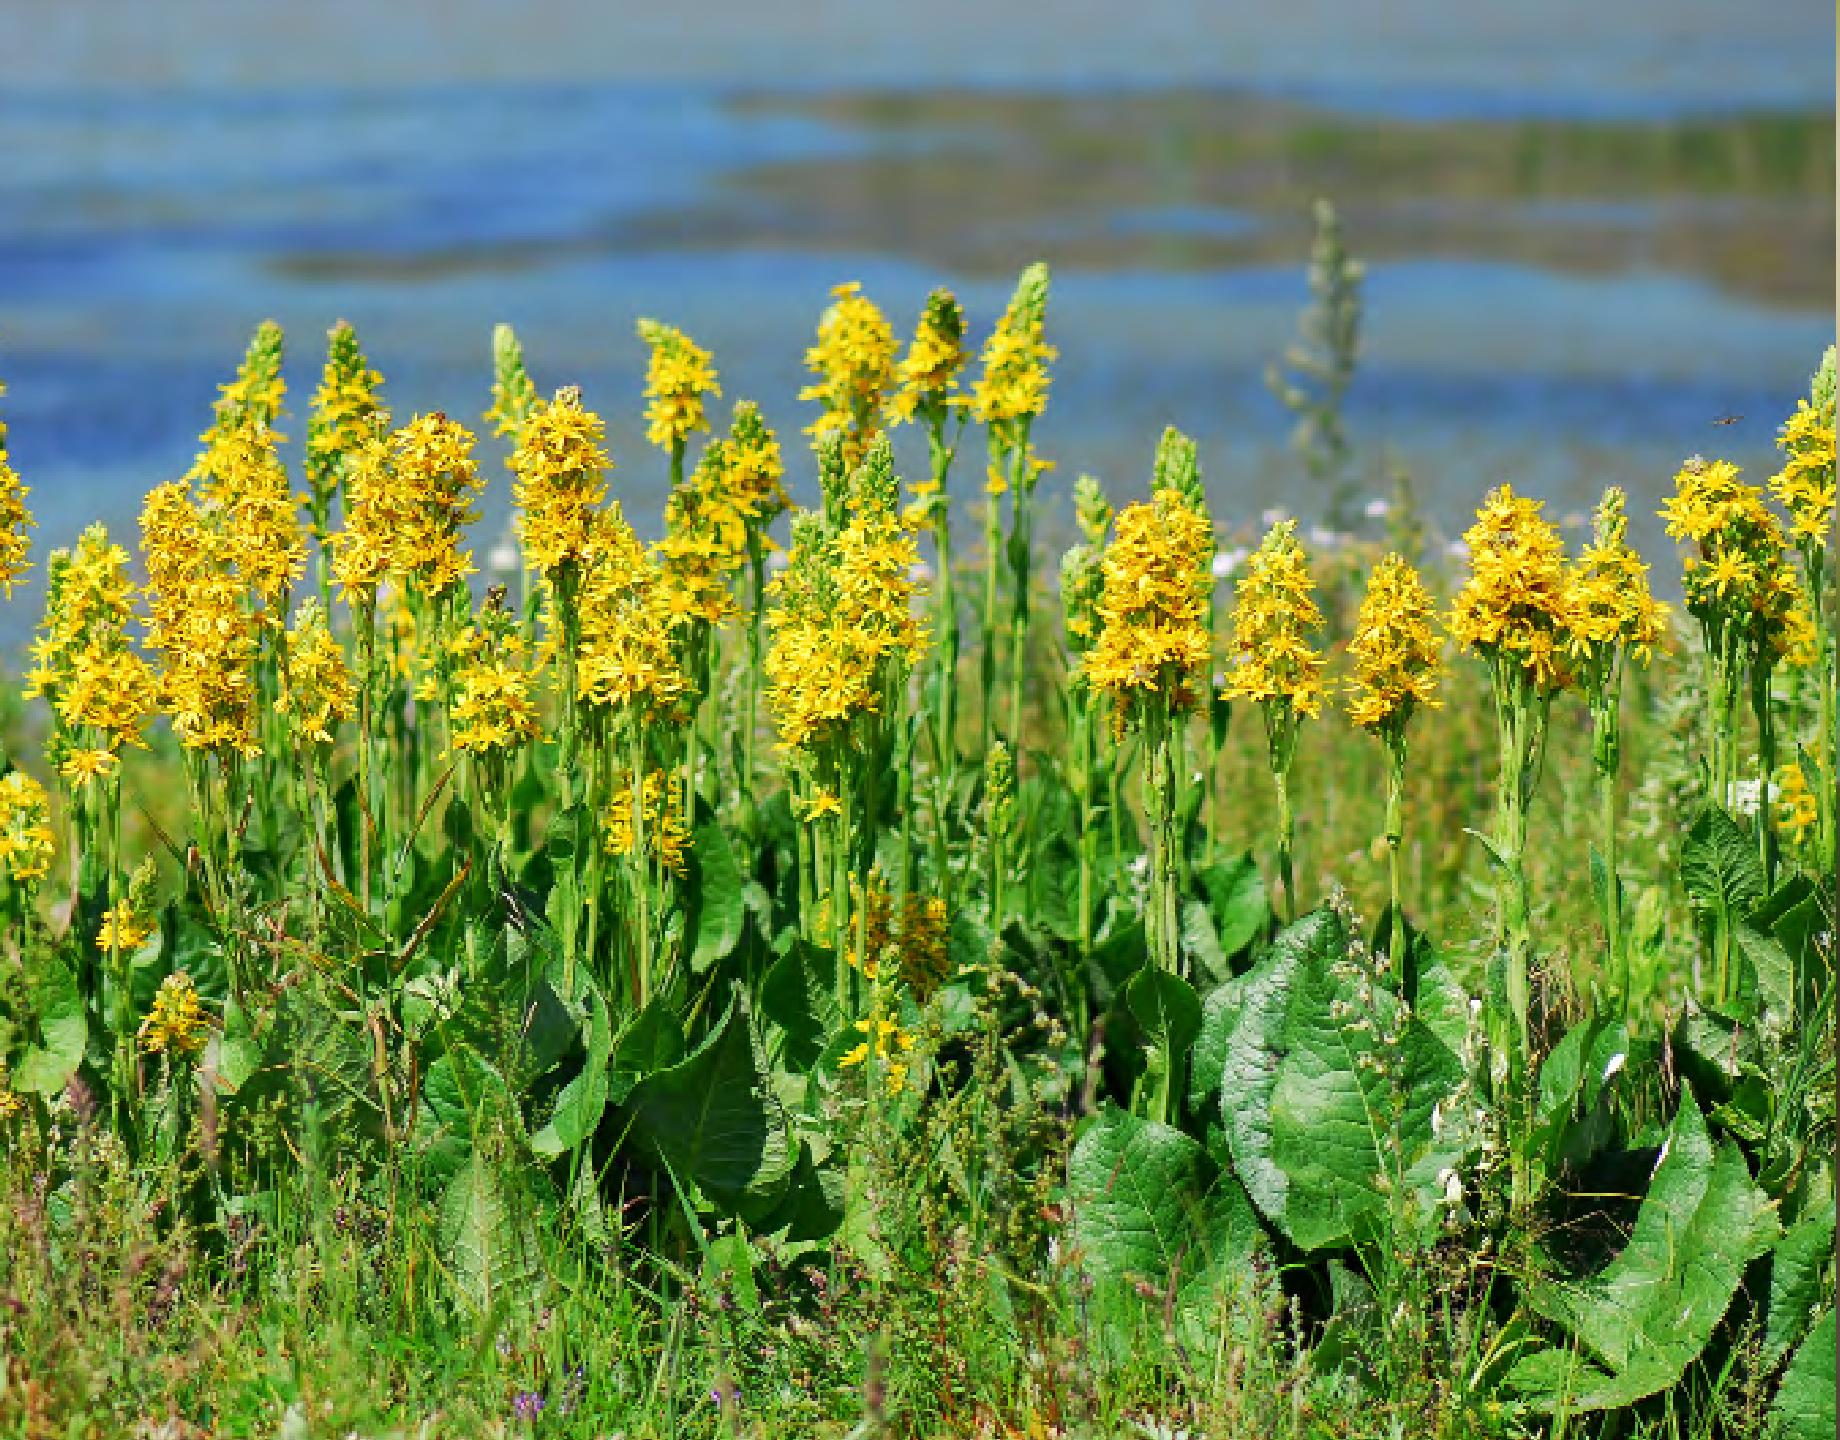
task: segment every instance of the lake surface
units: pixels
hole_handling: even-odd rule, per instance
[[[1492,6],[1421,0],[1384,6],[1292,0],[1282,7],[1174,3],[1031,5],[953,0],[912,8],[837,0],[786,11],[722,0],[694,8],[429,3],[282,7],[190,0],[135,7],[5,1],[0,25],[10,78],[0,103],[0,404],[48,546],[100,516],[128,538],[143,490],[182,471],[251,327],[267,316],[288,328],[295,437],[333,320],[354,322],[400,417],[433,407],[472,417],[486,404],[491,324],[516,324],[540,386],[577,382],[611,420],[617,492],[643,527],[656,525],[664,463],[641,443],[639,314],[678,322],[715,351],[727,397],[755,396],[787,439],[806,423],[799,359],[831,285],[858,278],[905,332],[931,285],[955,285],[983,333],[1026,260],[1054,265],[1050,336],[1063,352],[1040,445],[1060,466],[1049,488],[1090,469],[1124,499],[1141,491],[1156,433],[1171,421],[1195,433],[1222,520],[1249,523],[1273,503],[1308,509],[1263,368],[1287,343],[1302,302],[1310,199],[1330,195],[1369,270],[1365,353],[1350,401],[1351,433],[1374,491],[1386,465],[1404,465],[1450,534],[1489,485],[1508,478],[1579,514],[1613,481],[1649,510],[1684,454],[1715,449],[1761,472],[1774,429],[1834,331],[1833,29],[1816,0],[1743,7],[1703,0]],[[0,637],[17,640],[37,607],[34,589],[0,613]],[[503,522],[507,488],[497,482],[487,526]]]

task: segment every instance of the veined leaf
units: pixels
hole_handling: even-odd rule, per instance
[[[606,1002],[592,981],[583,972],[576,977],[578,995],[563,998],[578,1013],[586,1052],[581,1070],[569,1080],[557,1096],[550,1120],[531,1137],[531,1149],[542,1158],[555,1158],[576,1148],[590,1137],[599,1124],[609,1099],[609,1065],[614,1045],[612,1023]]]
[[[706,822],[696,827],[692,857],[694,873],[691,932],[695,936],[691,959],[691,967],[698,975],[733,952],[740,939],[745,915],[744,879],[724,827]]]
[[[1204,1113],[1221,1087],[1231,1033],[1238,1020],[1243,997],[1244,977],[1236,977],[1208,992],[1202,1003],[1200,1029],[1191,1052],[1188,1098],[1191,1109]]]
[[[1192,986],[1180,977],[1153,965],[1147,965],[1126,985],[1124,998],[1131,1014],[1157,1049],[1167,1051],[1175,1064],[1180,1064],[1192,1045],[1201,1027],[1202,1005]]]
[[[454,1174],[442,1197],[440,1221],[442,1251],[459,1294],[478,1312],[485,1313],[504,1303],[530,1298],[540,1272],[533,1227],[528,1216],[517,1210],[490,1163],[476,1152]]]
[[[18,1091],[50,1096],[61,1092],[82,1063],[87,1039],[87,1022],[83,1000],[75,977],[61,960],[47,955],[35,968],[28,983],[29,1003],[40,1040],[25,1050],[14,1071],[11,1082]]]
[[[1258,1209],[1275,1224],[1284,1225],[1289,1179],[1272,1157],[1271,1102],[1281,1062],[1289,1052],[1286,1025],[1292,991],[1305,969],[1342,957],[1348,948],[1346,930],[1334,912],[1320,909],[1301,918],[1276,937],[1264,959],[1243,977],[1238,1016],[1228,1038],[1222,1076],[1222,1116],[1236,1173]]]
[[[677,1177],[693,1180],[709,1197],[730,1208],[745,1200],[757,1201],[782,1192],[798,1158],[784,1111],[764,1076],[745,1010],[738,995],[711,1034],[683,1060],[640,1080],[626,1100],[637,1137],[669,1163]]]
[[[1535,1285],[1528,1296],[1535,1310],[1569,1330],[1590,1361],[1564,1351],[1547,1350],[1525,1357],[1507,1377],[1541,1411],[1583,1411],[1621,1407],[1673,1386],[1701,1353],[1729,1306],[1748,1264],[1768,1249],[1779,1233],[1775,1207],[1753,1183],[1744,1155],[1730,1142],[1715,1149],[1691,1091],[1687,1089],[1626,1247],[1602,1272],[1580,1282],[1554,1280]]]
[[[1800,1342],[1809,1326],[1822,1293],[1824,1274],[1835,1262],[1836,1209],[1831,1197],[1789,1229],[1777,1243],[1772,1257],[1770,1286],[1762,1360],[1765,1366],[1774,1366]]]
[[[1196,874],[1207,896],[1208,905],[1221,952],[1228,958],[1247,949],[1264,933],[1270,918],[1269,902],[1263,878],[1250,851],[1234,859],[1202,867]]]
[[[1680,868],[1682,882],[1696,907],[1716,912],[1734,922],[1745,915],[1764,898],[1764,880],[1755,842],[1728,813],[1714,804],[1703,808],[1692,824],[1682,845]]]
[[[1811,1329],[1785,1372],[1770,1414],[1772,1440],[1831,1440],[1840,1425],[1836,1412],[1840,1379],[1836,1373],[1836,1311],[1830,1308]]]

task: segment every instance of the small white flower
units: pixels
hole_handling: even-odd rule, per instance
[[[1460,538],[1448,542],[1445,547],[1445,554],[1449,559],[1460,562],[1468,559],[1470,552],[1468,544]]]
[[[1341,538],[1337,532],[1318,524],[1311,526],[1308,535],[1311,545],[1320,549],[1332,549],[1338,546]]]
[[[1376,497],[1367,501],[1363,512],[1365,517],[1372,520],[1382,520],[1390,513],[1390,504],[1385,498]]]
[[[1267,528],[1274,526],[1290,518],[1289,512],[1281,507],[1274,507],[1266,509],[1262,514],[1261,523]]]
[[[494,574],[509,575],[514,573],[520,568],[521,558],[517,547],[507,541],[493,547],[488,556],[488,567]]]

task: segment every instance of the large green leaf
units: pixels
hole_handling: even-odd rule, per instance
[[[50,1095],[61,1092],[82,1063],[87,1039],[87,1024],[83,999],[74,975],[60,959],[45,955],[33,971],[28,988],[28,1001],[39,1039],[24,1051],[13,1072],[12,1083],[20,1092]]]
[[[762,977],[759,993],[759,1010],[774,1028],[770,1035],[773,1051],[779,1058],[800,1072],[809,1071],[817,1062],[830,1040],[842,1029],[836,991],[836,965],[833,953],[821,951],[801,938],[795,940]]]
[[[531,1148],[539,1157],[554,1158],[575,1149],[590,1137],[598,1125],[609,1100],[609,1067],[614,1047],[612,1022],[606,1001],[586,974],[576,975],[577,994],[564,999],[579,1018],[585,1051],[582,1067],[558,1093],[549,1121],[531,1137]]]
[[[1345,928],[1333,911],[1321,910],[1308,914],[1280,933],[1261,962],[1244,976],[1237,1018],[1228,1038],[1221,1082],[1222,1116],[1236,1173],[1259,1210],[1275,1224],[1284,1224],[1289,1179],[1272,1157],[1271,1100],[1282,1060],[1289,1053],[1286,1026],[1292,992],[1302,971],[1345,956],[1348,944]]]
[[[1840,1378],[1836,1372],[1836,1311],[1830,1308],[1812,1328],[1783,1376],[1770,1416],[1772,1440],[1831,1440],[1840,1428],[1840,1419],[1836,1413]]]
[[[1192,1045],[1201,1027],[1202,1005],[1192,986],[1180,977],[1153,965],[1146,965],[1126,986],[1124,996],[1127,1007],[1153,1047],[1167,1052],[1178,1066]]]
[[[1682,845],[1680,871],[1684,887],[1696,907],[1713,912],[1733,922],[1744,916],[1764,898],[1764,878],[1755,842],[1724,809],[1708,804],[1695,818]]]
[[[768,1084],[746,1013],[738,994],[712,1032],[683,1061],[641,1079],[626,1100],[636,1137],[669,1164],[676,1177],[692,1180],[712,1199],[731,1208],[743,1201],[758,1202],[781,1193],[798,1159],[784,1110]]]
[[[1762,1362],[1773,1367],[1802,1340],[1822,1296],[1825,1278],[1835,1261],[1836,1208],[1831,1196],[1787,1230],[1775,1247],[1771,1264],[1771,1277]]]
[[[1190,1108],[1199,1113],[1205,1112],[1221,1087],[1231,1033],[1238,1019],[1242,1003],[1245,977],[1236,977],[1210,991],[1203,1000],[1200,1029],[1191,1052],[1188,1093]]]
[[[1774,1206],[1753,1183],[1745,1158],[1733,1143],[1714,1147],[1691,1091],[1686,1090],[1627,1245],[1605,1269],[1583,1281],[1552,1280],[1532,1286],[1528,1299],[1536,1311],[1568,1330],[1579,1351],[1545,1350],[1523,1358],[1507,1378],[1537,1409],[1579,1411],[1618,1408],[1674,1386],[1702,1351],[1727,1310],[1749,1263],[1768,1249],[1780,1232]]]
[[[1460,1170],[1477,1143],[1454,1101],[1464,1077],[1460,1060],[1359,961],[1312,955],[1297,973],[1284,1034],[1285,1049],[1270,1097],[1271,1159],[1287,1178],[1287,1203],[1282,1224],[1300,1248],[1317,1249],[1380,1238],[1392,1226],[1427,1239],[1439,1229],[1448,1174]]]
[[[1144,1285],[1202,1323],[1221,1312],[1226,1292],[1250,1274],[1249,1259],[1262,1241],[1258,1223],[1239,1185],[1228,1175],[1221,1175],[1198,1142],[1174,1128],[1108,1106],[1086,1123],[1069,1160],[1069,1192],[1074,1240],[1083,1270],[1116,1304]]]
[[[1220,862],[1200,868],[1196,875],[1206,893],[1219,948],[1224,955],[1230,957],[1249,948],[1264,932],[1270,918],[1269,902],[1263,878],[1250,851],[1232,860]]]
[[[491,1164],[476,1152],[453,1175],[442,1197],[439,1229],[443,1258],[457,1291],[475,1310],[481,1312],[531,1299],[540,1272],[534,1229],[529,1216],[519,1210]]]
[[[740,939],[745,915],[744,880],[725,829],[707,822],[696,827],[692,857],[694,870],[691,907],[691,933],[695,936],[691,957],[692,969],[700,974],[733,952]]]

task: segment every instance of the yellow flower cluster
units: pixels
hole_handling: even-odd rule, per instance
[[[816,344],[807,351],[804,364],[818,378],[799,392],[800,401],[818,400],[824,410],[806,432],[820,438],[834,434],[842,437],[846,462],[853,464],[863,456],[867,444],[879,431],[879,412],[884,396],[893,382],[897,343],[888,320],[854,281],[834,288],[833,301],[821,317]]]
[[[48,875],[55,854],[56,842],[50,823],[50,805],[46,790],[38,781],[21,771],[13,770],[0,777],[0,867],[15,885],[29,885]]]
[[[644,318],[637,322],[638,334],[650,349],[645,389],[648,442],[670,452],[678,450],[692,433],[708,428],[703,397],[722,395],[710,353],[677,328]]]
[[[129,642],[125,633],[136,591],[126,574],[127,552],[110,540],[104,527],[97,523],[84,532],[73,551],[58,550],[48,560],[46,617],[33,647],[34,666],[27,676],[27,696],[42,695],[51,702],[60,724],[51,750],[63,776],[77,787],[116,771],[123,747],[141,745],[140,731],[158,703],[158,685],[152,670]]]
[[[591,703],[636,717],[669,718],[677,714],[688,688],[672,642],[671,629],[660,601],[664,581],[657,562],[642,546],[616,506],[595,513],[579,603],[581,638],[577,674],[578,695]]]
[[[156,993],[151,1010],[140,1027],[138,1034],[143,1052],[176,1058],[193,1057],[203,1051],[209,1027],[194,984],[186,972],[179,971],[165,977]]]
[[[358,453],[347,483],[346,528],[332,537],[335,550],[334,572],[348,595],[373,600],[378,586],[388,578],[411,586],[424,596],[442,596],[472,571],[471,554],[459,546],[463,528],[477,518],[476,502],[485,485],[472,454],[475,438],[465,427],[438,412],[418,417],[386,438],[372,439]]]
[[[913,1048],[914,1038],[896,1022],[878,1013],[854,1022],[854,1029],[865,1036],[863,1040],[839,1057],[839,1067],[848,1068],[866,1064],[872,1055],[884,1074],[884,1084],[889,1095],[898,1094],[904,1090],[908,1080],[908,1062],[902,1058]]]
[[[872,876],[865,889],[852,880],[852,891],[861,910],[864,942],[859,948],[855,931],[846,940],[845,959],[870,980],[881,979],[886,967],[891,967],[917,1000],[924,1004],[949,975],[949,916],[943,899],[909,892],[897,903],[882,879]]]
[[[457,640],[454,647],[461,657],[457,678],[457,692],[450,710],[453,748],[462,752],[479,755],[512,750],[536,737],[539,727],[538,711],[531,694],[531,670],[525,658],[526,645],[520,631],[495,594],[489,595],[476,620]]]
[[[1158,490],[1151,503],[1130,505],[1116,516],[1113,539],[1104,551],[1102,591],[1095,610],[1101,632],[1082,662],[1081,675],[1115,700],[1117,724],[1126,723],[1133,702],[1157,694],[1172,710],[1192,706],[1203,691],[1212,657],[1208,617],[1212,581],[1208,562],[1215,542],[1209,519],[1176,488]]]
[[[707,446],[694,472],[671,490],[664,511],[665,535],[654,547],[662,575],[661,600],[669,623],[675,628],[694,621],[716,626],[737,613],[730,587],[734,576],[747,561],[747,521],[734,503],[730,478],[731,460],[728,442],[716,440]]]
[[[1588,673],[1596,674],[1619,653],[1630,653],[1645,663],[1653,647],[1666,637],[1669,607],[1654,599],[1647,580],[1647,567],[1627,541],[1626,498],[1620,487],[1607,489],[1595,513],[1593,541],[1583,552],[1572,572],[1569,621],[1572,653],[1585,661]]]
[[[28,530],[35,524],[25,504],[30,492],[11,465],[8,451],[6,422],[0,418],[0,592],[10,599],[14,587],[29,566],[28,558],[29,541]],[[7,393],[5,385],[0,383],[0,399]]]
[[[942,418],[947,408],[967,403],[966,397],[952,393],[969,356],[964,343],[966,326],[962,308],[950,289],[938,288],[930,293],[917,325],[915,335],[894,374],[898,386],[885,405],[890,423],[904,423],[923,413],[931,419]]]
[[[736,405],[728,437],[726,491],[729,505],[756,534],[762,533],[770,522],[790,507],[790,502],[784,487],[784,466],[778,438],[766,424],[757,404],[744,400]]]
[[[327,357],[320,386],[312,398],[307,431],[305,462],[306,475],[316,496],[329,497],[346,476],[350,464],[366,445],[381,434],[387,418],[376,395],[383,377],[369,365],[358,344],[355,331],[349,323],[340,320],[329,333]]]
[[[138,913],[130,900],[125,898],[106,911],[96,937],[96,946],[104,953],[118,951],[123,954],[131,954],[139,950],[157,930],[157,921],[152,917]]]
[[[355,683],[343,650],[329,628],[326,614],[318,600],[309,600],[300,607],[293,629],[288,634],[277,709],[292,722],[291,731],[296,745],[333,745],[337,726],[350,720],[355,712]]]
[[[259,642],[244,608],[244,590],[229,570],[229,543],[220,527],[210,524],[183,481],[156,487],[146,498],[141,516],[142,550],[148,576],[148,645],[164,659],[163,702],[182,744],[189,749],[253,756],[261,751],[256,732],[257,698],[252,666]]]
[[[1355,665],[1350,685],[1349,714],[1354,723],[1376,734],[1401,732],[1418,708],[1437,706],[1436,692],[1441,666],[1441,645],[1436,628],[1436,605],[1416,570],[1400,554],[1387,554],[1371,573],[1348,648]]]
[[[1785,455],[1784,467],[1770,482],[1772,491],[1790,513],[1794,540],[1825,546],[1830,542],[1835,527],[1836,489],[1835,408],[1831,391],[1822,406],[1813,406],[1804,398],[1782,429],[1777,443]]]
[[[1310,645],[1310,636],[1324,625],[1304,552],[1295,535],[1296,521],[1286,519],[1273,526],[1249,560],[1246,575],[1237,587],[1233,618],[1233,662],[1223,692],[1229,698],[1243,698],[1288,709],[1294,715],[1313,717],[1319,715],[1324,693],[1322,655]]]
[[[690,836],[685,823],[678,791],[663,771],[652,768],[645,777],[642,797],[644,837],[647,854],[680,878],[686,873]],[[607,854],[622,857],[632,856],[635,843],[633,782],[630,771],[615,776],[611,791],[612,798],[603,818],[603,845]]]
[[[537,390],[526,369],[521,346],[511,326],[502,322],[495,326],[493,336],[494,371],[493,403],[482,418],[492,423],[494,435],[511,437],[514,446],[521,434],[523,424],[539,402]]]
[[[286,595],[305,569],[306,546],[286,470],[276,448],[279,438],[260,417],[249,415],[206,436],[207,447],[188,478],[200,481],[200,499],[207,522],[218,532],[221,563],[233,567],[269,623],[282,624]]]
[[[895,512],[898,485],[886,436],[878,436],[851,480],[849,520],[837,533],[827,532],[820,517],[808,515],[795,520],[793,549],[787,569],[769,587],[776,602],[769,618],[775,634],[765,663],[769,698],[785,748],[810,750],[844,739],[858,718],[881,713],[886,691],[925,653],[926,633],[913,614],[913,570],[919,561],[916,546]]]
[[[1048,364],[1057,358],[1057,351],[1044,341],[1045,312],[1048,290],[1048,268],[1038,262],[1024,269],[1006,310],[982,351],[982,373],[971,391],[972,411],[978,422],[1000,427],[1040,415],[1045,408],[1049,384]]]
[[[581,407],[579,390],[566,386],[549,402],[538,402],[528,415],[509,463],[516,479],[514,498],[519,508],[518,529],[527,566],[554,581],[566,567],[581,567],[589,557],[599,509],[606,496],[606,473],[613,463],[603,447],[604,423],[598,415]]]
[[[9,1069],[4,1058],[0,1056],[0,1121],[10,1120],[23,1112],[25,1103],[21,1096],[11,1087]]]
[[[1762,489],[1742,482],[1737,466],[1693,456],[1676,475],[1676,490],[1661,507],[1669,536],[1693,542],[1697,552],[1686,557],[1683,587],[1686,607],[1715,638],[1728,637],[1748,646],[1753,654],[1800,663],[1812,645],[1813,628],[1803,591],[1791,561],[1780,522],[1765,504]]]
[[[1799,763],[1791,763],[1778,769],[1775,774],[1775,818],[1779,830],[1791,845],[1801,845],[1809,836],[1819,822],[1819,804]]]
[[[1465,537],[1471,570],[1455,601],[1449,630],[1457,642],[1493,663],[1515,667],[1539,692],[1549,693],[1562,689],[1573,681],[1567,654],[1572,628],[1571,580],[1562,542],[1556,530],[1541,517],[1541,502],[1517,495],[1509,485],[1490,491]]]
[[[234,430],[251,424],[260,429],[271,428],[280,417],[286,388],[282,372],[284,338],[281,327],[273,320],[265,320],[257,327],[235,378],[220,387],[220,398],[214,403],[218,431]],[[208,433],[204,438],[208,445],[211,437]]]

